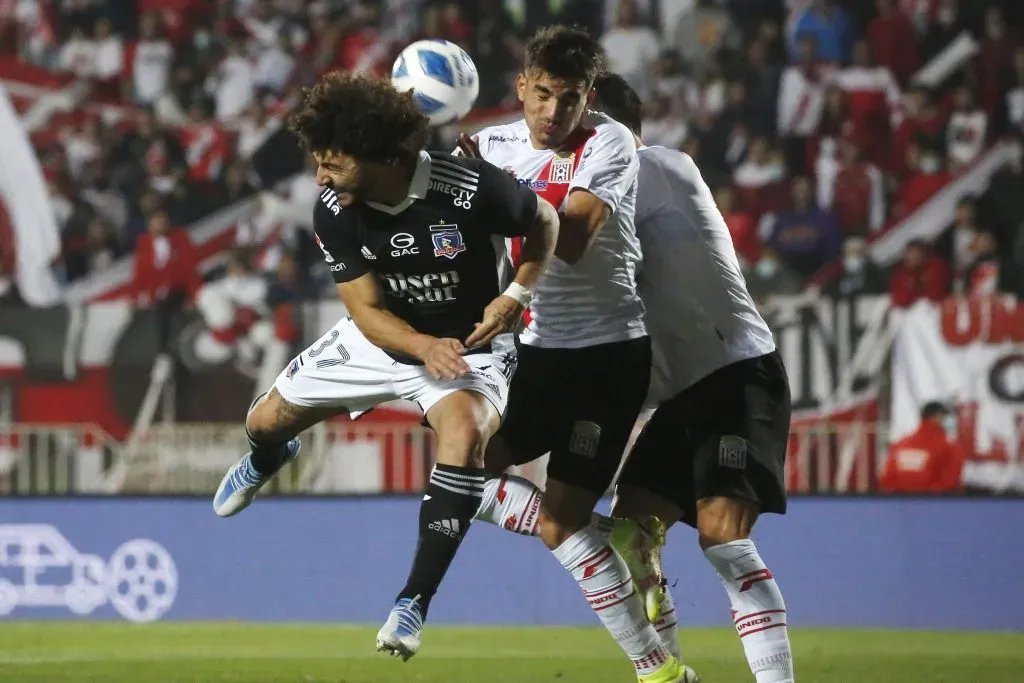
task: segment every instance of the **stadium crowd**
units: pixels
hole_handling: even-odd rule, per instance
[[[56,266],[65,282],[75,282],[128,255],[135,259],[134,298],[144,304],[176,291],[186,305],[202,287],[199,259],[184,227],[244,198],[257,197],[238,227],[231,273],[268,279],[262,290],[292,301],[314,295],[325,283],[303,209],[317,192],[308,176],[293,179],[303,163],[281,126],[300,88],[328,69],[369,69],[385,74],[398,50],[414,39],[441,36],[468,49],[484,77],[476,111],[465,125],[515,110],[513,79],[522,57],[523,40],[539,26],[555,22],[580,24],[601,37],[611,69],[625,76],[645,100],[644,141],[687,150],[714,189],[758,300],[819,286],[836,297],[889,291],[897,307],[951,293],[1024,292],[1024,177],[1019,150],[978,197],[963,196],[937,242],[914,241],[891,273],[870,260],[868,242],[970,168],[994,143],[1024,135],[1024,43],[1020,41],[1024,4],[1009,1],[903,0],[559,0],[517,1],[425,0],[0,0],[0,56],[56,73],[68,84],[88,84],[88,101],[111,107],[65,117],[33,135],[62,234],[64,254]],[[963,53],[955,43],[969,34],[977,48]],[[0,245],[0,262],[10,268],[10,249]]]

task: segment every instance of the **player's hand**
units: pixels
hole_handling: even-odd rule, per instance
[[[427,344],[419,355],[429,373],[436,379],[454,380],[469,373],[470,367],[463,357],[466,348],[458,340],[450,338],[437,338]]]
[[[524,308],[517,300],[509,296],[501,295],[492,301],[485,309],[482,322],[476,324],[475,330],[465,341],[465,346],[471,349],[487,345],[498,335],[512,330],[522,316]]]
[[[460,133],[457,140],[458,147],[461,151],[462,155],[469,158],[482,159],[482,155],[480,151],[477,139],[464,133]]]

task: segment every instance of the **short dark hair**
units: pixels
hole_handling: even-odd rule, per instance
[[[587,32],[580,28],[561,25],[552,25],[541,29],[526,43],[524,71],[528,73],[534,69],[539,69],[553,76],[570,81],[581,80],[591,85],[605,67],[605,53],[599,42],[591,37]]]
[[[638,95],[630,86],[623,77],[612,73],[603,73],[595,80],[594,85],[596,96],[594,108],[607,114],[630,129],[635,135],[640,136],[642,131],[643,105]]]
[[[921,411],[921,421],[935,417],[943,417],[952,413],[951,408],[942,402],[933,401],[925,404]]]
[[[374,76],[335,71],[325,75],[314,85],[303,90],[302,105],[289,119],[289,128],[299,139],[307,152],[340,152],[369,162],[411,164],[428,142],[430,134],[428,120],[417,108],[411,92],[399,92],[388,81]]]

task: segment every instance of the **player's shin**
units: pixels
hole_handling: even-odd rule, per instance
[[[418,599],[421,615],[425,616],[430,601],[436,591],[449,567],[480,503],[484,487],[485,469],[438,464],[433,468],[420,509],[419,522],[419,536],[411,572],[407,583],[397,598]]]
[[[757,683],[794,683],[794,674],[792,656],[788,635],[786,606],[772,574],[763,562],[753,542],[748,539],[742,539],[705,548],[705,555],[719,574],[731,602],[733,619],[751,669]]]
[[[511,475],[503,475],[489,480],[485,484],[480,506],[474,518],[496,525],[518,534],[535,536],[539,534],[539,515],[542,493],[533,483],[524,478]]]
[[[593,526],[588,525],[568,538],[552,551],[555,556],[577,582],[595,613],[632,661],[638,674],[642,676],[658,670],[672,655],[662,644],[658,634],[647,618],[642,601],[637,594],[626,564],[614,551],[603,534]]]

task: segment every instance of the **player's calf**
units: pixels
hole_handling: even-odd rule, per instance
[[[751,504],[723,498],[708,498],[697,502],[697,524],[701,546],[707,558],[717,571],[731,602],[734,623],[757,683],[794,683],[794,676],[791,647],[788,636],[786,607],[782,595],[771,571],[767,568],[749,537],[757,517],[757,508]]]
[[[391,615],[377,637],[377,649],[409,658],[419,649],[420,634],[430,603],[455,555],[481,502],[486,476],[483,467],[483,455],[488,441],[497,429],[499,418],[497,411],[483,395],[470,391],[460,391],[447,396],[429,410],[426,417],[438,435],[437,461],[431,473],[421,505],[419,520],[419,537],[411,571],[406,584],[398,595]]]

